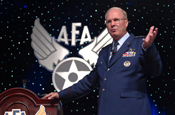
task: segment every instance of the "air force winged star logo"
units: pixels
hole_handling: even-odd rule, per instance
[[[34,50],[34,53],[40,64],[50,71],[53,71],[52,79],[55,89],[58,91],[62,90],[72,85],[80,80],[92,70],[91,66],[95,65],[100,51],[103,47],[111,43],[112,43],[112,39],[107,30],[107,28],[103,30],[103,31],[99,36],[94,38],[93,42],[90,43],[90,44],[83,48],[78,52],[83,58],[83,59],[76,57],[72,57],[64,59],[70,52],[65,48],[55,41],[55,39],[51,37],[44,27],[40,24],[39,19],[36,19],[34,23],[33,32],[31,35],[32,40],[31,45]]]
[[[54,65],[56,65],[62,60],[69,54],[69,51],[65,48],[56,42],[54,38],[51,38],[51,36],[49,34],[40,23],[38,18],[37,20],[36,18],[33,29],[33,33],[31,35],[32,40],[31,45],[34,50],[34,53],[35,55],[38,59],[40,64],[50,71],[53,71],[54,67]]]

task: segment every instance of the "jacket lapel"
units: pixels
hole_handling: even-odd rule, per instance
[[[112,66],[123,54],[124,53],[128,50],[130,45],[131,45],[134,38],[135,38],[133,34],[130,34],[129,38],[126,40],[117,52],[114,56],[110,62],[108,61],[109,62],[109,66],[108,67]]]
[[[107,68],[109,64],[109,58],[111,50],[111,45],[112,44],[108,45],[106,49],[104,50],[106,50],[104,56],[103,54],[104,63],[105,61]]]

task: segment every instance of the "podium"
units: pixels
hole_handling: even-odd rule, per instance
[[[8,90],[7,90],[0,94],[0,115],[5,115],[3,114],[7,111],[12,111],[14,109],[20,109],[21,111],[25,111],[26,115],[35,115],[40,110],[40,106],[43,105],[45,110],[45,113],[47,114],[41,114],[44,115],[63,115],[62,106],[58,103],[60,103],[58,99],[58,101],[53,100],[41,99],[36,96],[36,94],[29,90],[24,88],[12,88]]]

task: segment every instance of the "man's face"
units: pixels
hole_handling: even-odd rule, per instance
[[[106,25],[109,33],[115,41],[117,41],[126,34],[127,30],[126,32],[126,29],[128,25],[128,20],[124,19],[123,12],[122,14],[121,10],[117,9],[111,9],[111,10],[107,12],[106,17]]]

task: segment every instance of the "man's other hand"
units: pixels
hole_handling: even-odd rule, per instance
[[[143,44],[142,45],[144,49],[146,49],[151,46],[154,40],[155,39],[158,32],[158,28],[154,28],[154,26],[151,26],[149,32],[146,37],[147,38],[143,39]]]
[[[47,99],[51,100],[55,99],[59,99],[59,94],[56,92],[52,92],[48,94],[41,99]]]

